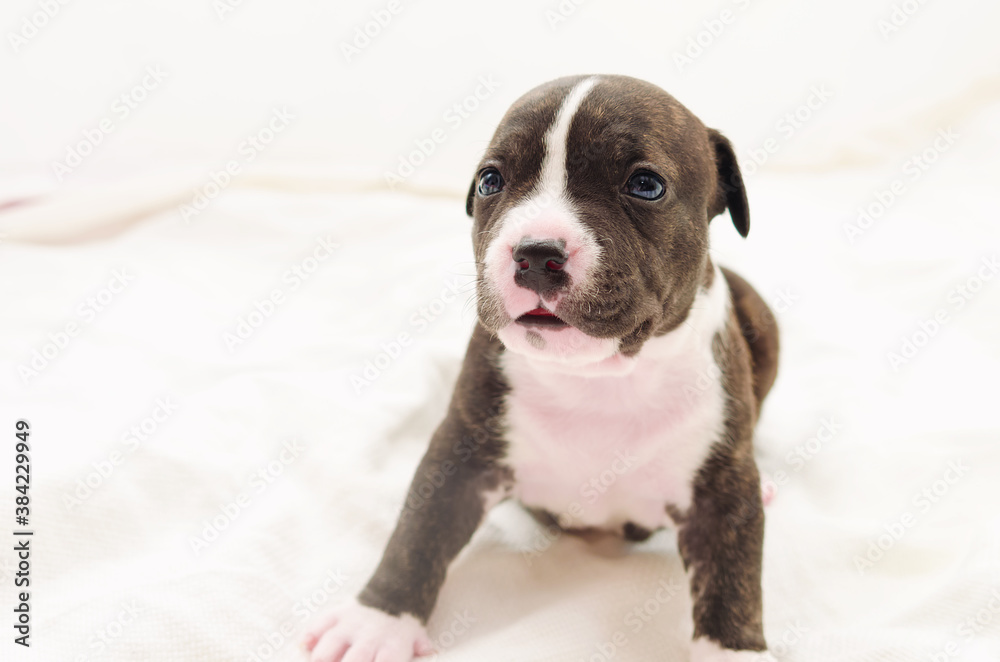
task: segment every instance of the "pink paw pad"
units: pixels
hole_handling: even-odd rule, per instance
[[[418,656],[430,655],[434,652],[433,647],[424,627],[416,618],[409,614],[393,616],[382,611],[359,604],[355,599],[348,603],[339,606],[320,616],[308,629],[302,641],[304,649],[310,653],[309,662],[409,662]]]

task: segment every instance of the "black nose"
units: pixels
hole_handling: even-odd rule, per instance
[[[540,240],[522,239],[513,249],[513,260],[517,265],[514,278],[516,284],[541,294],[552,292],[566,286],[569,280],[568,275],[564,270],[568,257],[565,251],[565,240]]]

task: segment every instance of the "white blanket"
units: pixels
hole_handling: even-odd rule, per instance
[[[416,462],[445,406],[473,318],[469,235],[461,200],[384,193],[332,194],[233,188],[188,226],[174,209],[149,215],[104,238],[4,243],[0,279],[9,319],[2,337],[4,421],[26,418],[32,425],[34,564],[34,659],[9,644],[15,659],[206,660],[298,659],[293,641],[314,605],[348,597],[361,587],[378,559]],[[889,232],[872,235],[862,257],[842,239],[840,221],[820,202],[838,186],[786,178],[758,178],[751,238],[742,244],[724,216],[714,221],[715,257],[745,273],[775,306],[784,339],[781,372],[758,429],[761,464],[780,487],[767,513],[765,572],[767,634],[784,660],[921,660],[955,642],[967,660],[997,659],[1000,531],[995,513],[997,462],[997,280],[989,281],[959,310],[948,291],[974,277],[988,246],[973,247],[967,256],[892,257]],[[445,660],[603,659],[620,630],[628,642],[615,659],[653,659],[655,652],[682,659],[688,602],[673,538],[668,532],[635,547],[549,538],[514,506],[498,507],[450,574],[429,628]],[[950,314],[935,336],[894,371],[887,356],[904,336],[914,336],[939,307]],[[986,624],[969,640],[961,623],[978,614]],[[940,228],[946,223],[918,213],[906,223]],[[949,218],[949,231],[976,231],[968,219]]]

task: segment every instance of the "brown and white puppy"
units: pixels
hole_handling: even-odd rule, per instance
[[[731,144],[657,86],[620,75],[561,78],[526,93],[505,115],[482,160],[467,197],[478,273],[478,321],[446,416],[434,434],[413,481],[407,503],[375,573],[356,600],[329,613],[308,632],[305,643],[314,662],[404,662],[431,650],[425,627],[450,564],[495,504],[510,497],[568,530],[602,529],[639,541],[664,526],[675,526],[693,601],[694,630],[690,658],[696,662],[770,660],[762,630],[761,563],[764,518],[752,440],[759,409],[776,375],[778,342],[772,316],[759,296],[742,278],[713,264],[708,253],[709,219],[728,209],[741,236],[749,231],[747,199]]]

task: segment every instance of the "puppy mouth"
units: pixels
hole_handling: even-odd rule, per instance
[[[551,329],[556,329],[565,328],[569,326],[566,322],[547,309],[538,307],[522,315],[516,319],[516,323],[532,327],[543,327]]]

